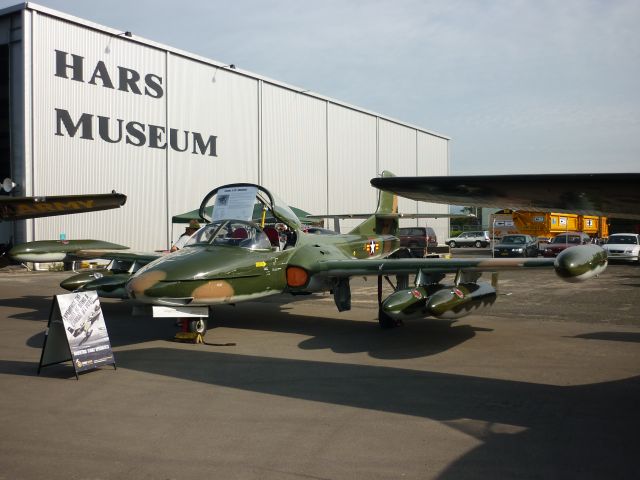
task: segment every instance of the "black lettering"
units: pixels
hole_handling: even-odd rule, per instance
[[[150,123],[149,128],[149,147],[154,148],[165,149],[167,145],[165,139],[164,141],[165,128],[161,126],[151,125]]]
[[[84,57],[72,54],[71,53],[72,61],[71,65],[67,63],[67,59],[68,53],[63,51],[55,50],[56,59],[56,67],[55,76],[68,79],[67,70],[71,68],[72,74],[72,80],[83,82],[83,63]]]
[[[146,74],[145,77],[145,94],[153,98],[162,98],[163,94],[162,81],[162,77],[154,74]]]
[[[184,148],[180,148],[178,145],[178,130],[171,127],[169,136],[170,140],[170,145],[172,149],[179,152],[183,152],[187,150],[189,146],[189,131],[183,131],[184,135]]]
[[[122,142],[124,137],[126,144],[138,147],[146,146],[156,149],[165,149],[170,148],[177,152],[187,152],[190,147],[189,141],[194,142],[190,153],[217,157],[217,136],[210,135],[204,140],[202,133],[170,128],[168,134],[165,126],[146,124],[135,121],[126,122],[122,119],[84,113],[75,121],[67,110],[55,108],[56,120],[56,127],[55,136],[77,137],[88,140],[94,140],[94,117],[97,118],[97,124],[98,138],[108,143],[113,144]]]
[[[139,95],[143,94],[137,84],[140,79],[140,74],[134,70],[123,67],[118,67],[119,73],[119,90],[125,92],[130,91],[135,94]]]
[[[98,116],[98,130],[100,138],[110,143],[118,143],[122,140],[123,132],[122,128],[123,120],[121,119],[117,119],[118,127],[118,139],[111,139],[109,136],[109,125],[110,117]]]
[[[127,135],[126,143],[132,145],[140,147],[144,145],[146,141],[145,132],[145,125],[139,122],[132,121],[132,122],[127,123],[126,127]],[[137,142],[132,140],[132,136],[134,140],[137,140]]]
[[[99,61],[95,68],[91,78],[88,83],[96,85],[96,79],[100,79],[103,87],[114,89],[114,86],[110,77],[108,71],[103,61]]]
[[[208,156],[217,156],[216,151],[216,146],[217,136],[210,135],[205,145],[201,134],[197,132],[193,132],[193,154],[199,153],[205,156],[207,147],[209,151]],[[195,151],[197,147],[200,151]]]
[[[92,121],[93,115],[87,113],[83,113],[77,123],[74,124],[68,111],[66,110],[55,108],[57,129],[55,135],[58,136],[65,136],[62,132],[62,128],[63,124],[67,132],[68,136],[73,137],[75,136],[79,129],[81,129],[81,133],[80,138],[84,139],[93,140],[92,125]]]

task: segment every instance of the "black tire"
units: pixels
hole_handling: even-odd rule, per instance
[[[198,318],[196,319],[192,319],[188,321],[188,331],[191,333],[198,333],[203,336],[206,334],[207,328],[207,318]]]
[[[455,248],[456,246],[456,242],[454,241],[450,241],[449,244],[450,248]]]
[[[482,242],[480,241],[476,241],[474,244],[475,248],[480,248],[484,246]]]

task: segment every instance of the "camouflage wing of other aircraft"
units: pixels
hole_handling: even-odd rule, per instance
[[[107,194],[98,194],[54,196],[13,197],[0,196],[0,221],[18,220],[25,219],[79,213],[117,208],[125,204],[127,196],[114,192]]]
[[[481,273],[524,268],[554,268],[557,275],[568,281],[581,281],[598,274],[606,268],[607,256],[603,249],[595,245],[586,245],[566,250],[555,259],[537,258],[508,259],[474,258],[442,259],[399,258],[401,252],[398,231],[397,195],[380,191],[376,212],[347,234],[323,235],[305,233],[298,217],[270,191],[260,185],[243,183],[220,186],[213,190],[203,199],[199,215],[207,220],[205,210],[210,201],[216,201],[214,212],[220,212],[218,205],[228,207],[233,200],[226,192],[238,190],[255,192],[251,201],[262,205],[264,212],[286,227],[279,232],[261,221],[232,215],[215,217],[193,235],[183,249],[157,258],[127,277],[126,292],[128,298],[163,309],[175,309],[175,317],[182,317],[185,311],[223,304],[233,304],[279,294],[307,294],[330,291],[340,312],[351,308],[350,276],[376,276],[378,280],[379,323],[384,328],[394,327],[407,318],[434,318],[456,319],[493,304],[496,299],[496,285],[481,281]],[[382,278],[394,274],[398,280],[394,292],[382,299]],[[190,321],[190,329],[202,333],[206,330],[206,318]],[[409,287],[408,280],[410,274],[415,274],[415,283]],[[393,175],[383,171],[383,179]]]
[[[547,211],[599,215],[619,218],[640,219],[640,173],[616,173],[612,174],[559,174],[525,175],[439,176],[429,177],[388,177],[371,179],[371,183],[374,187],[412,199],[435,203],[446,203],[454,205],[470,205],[536,211]]]
[[[129,299],[125,286],[131,275],[143,266],[162,256],[163,252],[133,252],[126,246],[100,240],[85,239],[81,240],[48,240],[29,242],[15,246],[7,253],[14,261],[43,263],[50,262],[74,262],[92,259],[105,259],[110,261],[106,267],[93,270],[89,270],[78,273],[62,281],[59,286],[69,291],[86,291],[95,290],[100,297],[125,299]]]

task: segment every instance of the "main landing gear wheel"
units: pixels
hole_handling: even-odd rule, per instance
[[[203,336],[206,334],[207,328],[207,318],[199,318],[197,319],[190,319],[188,322],[188,331],[191,333],[197,333]]]

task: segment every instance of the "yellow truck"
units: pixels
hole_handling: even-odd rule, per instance
[[[583,232],[591,236],[602,239],[608,237],[608,229],[607,218],[603,217],[566,213],[501,210],[490,216],[490,223],[491,233],[495,238],[500,238],[504,235],[521,233],[538,237],[542,241],[547,240],[559,233],[568,231]]]

